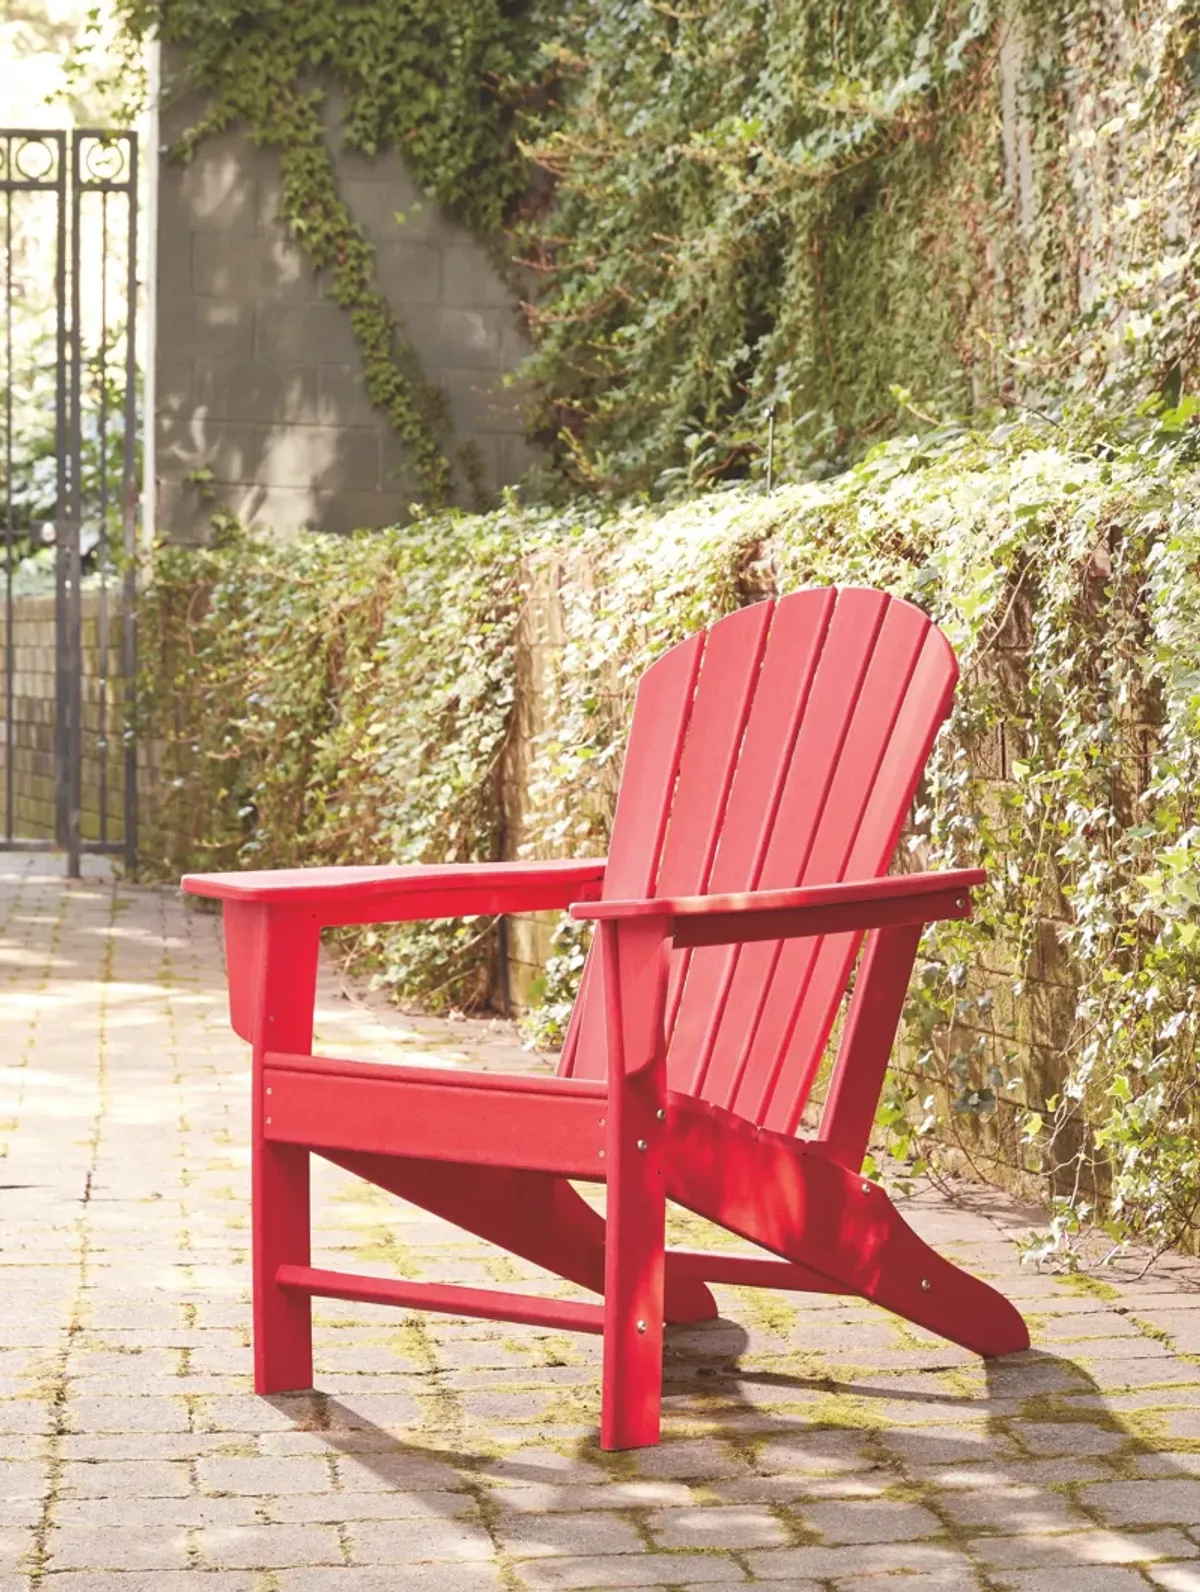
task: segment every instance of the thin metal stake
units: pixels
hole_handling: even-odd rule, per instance
[[[5,239],[6,261],[5,335],[6,349],[5,378],[5,491],[6,495],[5,558],[6,575],[5,600],[5,838],[10,843],[14,836],[14,711],[15,707],[14,684],[15,657],[13,585],[14,542],[13,469],[13,395],[14,373],[13,332],[13,266],[12,191],[6,191],[6,216]]]
[[[137,630],[136,626],[137,566],[137,487],[136,476],[137,378],[135,330],[136,325],[138,233],[138,135],[128,134],[129,165],[128,176],[128,231],[125,399],[124,414],[122,497],[124,520],[124,534],[122,670],[124,678],[125,720],[123,732],[124,760],[124,853],[127,876],[132,877],[136,871],[138,844],[137,811]]]
[[[67,603],[68,557],[69,477],[67,277],[67,134],[57,133],[56,332],[56,453],[57,465],[55,511],[55,782],[56,838],[59,845],[67,844],[69,793],[66,775],[69,737],[68,710]]]
[[[506,1019],[510,1019],[512,1015],[511,984],[511,958],[508,920],[506,914],[500,914],[497,919],[498,941],[501,987],[504,1015]]]
[[[108,412],[109,408],[107,374],[108,360],[109,192],[101,191],[100,337],[97,355],[100,387],[99,394],[98,445],[99,538],[97,548],[99,587],[97,610],[97,674],[98,708],[97,771],[99,804],[99,837],[102,844],[108,842],[108,717],[109,713],[108,666],[109,630],[108,617],[109,571]]]
[[[70,452],[70,483],[66,559],[67,591],[66,614],[67,710],[66,743],[66,840],[68,877],[81,878],[82,639],[80,538],[82,511],[82,402],[81,199],[82,184],[81,139],[77,133],[71,144],[71,231]]]

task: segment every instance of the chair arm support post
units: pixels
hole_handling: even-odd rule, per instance
[[[852,1172],[858,1172],[863,1162],[906,997],[923,927],[920,923],[872,930],[867,940],[813,1147]]]
[[[663,921],[651,919],[636,923],[604,922],[600,932],[608,1079],[606,1118],[607,1218],[601,1442],[606,1449],[634,1447],[659,1441],[664,1316],[667,1095],[663,1020],[666,992],[666,942]]]
[[[231,1026],[260,1053],[272,1050],[304,1055],[311,1051],[320,924],[316,911],[273,906],[267,903],[227,901],[224,907],[224,935],[230,999]]]

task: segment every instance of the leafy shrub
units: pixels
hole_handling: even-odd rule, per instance
[[[544,855],[602,850],[635,679],[651,657],[696,626],[759,596],[812,582],[873,583],[919,602],[948,630],[964,669],[952,722],[938,744],[908,840],[912,865],[984,863],[991,873],[972,923],[944,925],[928,937],[908,1013],[908,1046],[881,1113],[895,1149],[915,1163],[951,1143],[987,1171],[1037,1178],[1057,1199],[1055,1243],[1099,1206],[1113,1233],[1165,1243],[1194,1236],[1200,1185],[1195,1086],[1200,884],[1200,483],[1187,404],[1118,434],[1085,418],[894,440],[839,478],[764,494],[728,488],[670,507],[526,509],[513,500],[491,516],[435,515],[399,532],[271,545],[238,536],[206,552],[161,551],[147,605],[145,705],[162,745],[164,788],[156,826],[158,867],[476,859],[510,850],[503,786],[512,745],[519,637],[528,605],[554,610],[559,641],[540,698],[544,720],[523,777],[521,846]],[[487,923],[371,931],[348,944],[401,997],[479,1003],[489,991],[494,942]],[[551,969],[545,1027],[560,1025],[581,956],[568,937]]]

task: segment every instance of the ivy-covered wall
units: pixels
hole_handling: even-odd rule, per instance
[[[356,340],[353,307],[340,304],[286,225],[279,155],[232,129],[202,142],[188,163],[160,156],[157,249],[156,427],[157,527],[171,541],[204,541],[217,510],[286,538],[304,526],[334,533],[395,523],[432,491],[429,473],[393,416],[372,403],[370,362]],[[437,495],[479,507],[528,470],[536,455],[522,435],[521,394],[502,383],[529,348],[515,295],[472,233],[423,196],[394,150],[371,157],[345,149],[335,106],[322,126],[338,188],[373,254],[375,289],[407,329],[435,425]],[[187,94],[164,107],[163,136],[169,148],[195,120],[200,104]]]
[[[119,0],[132,43],[156,31],[186,64],[196,118],[176,142],[175,156],[199,158],[218,136],[248,138],[278,180],[284,223],[325,297],[313,331],[337,304],[353,330],[369,401],[399,440],[411,484],[434,504],[463,476],[436,383],[443,366],[423,342],[437,316],[384,290],[377,264],[402,238],[378,225],[377,198],[347,181],[336,150],[343,138],[373,170],[396,152],[425,205],[440,205],[508,271],[520,260],[534,342],[526,423],[568,487],[622,493],[762,475],[772,414],[776,478],[829,473],[901,427],[1084,400],[1116,412],[1178,397],[1194,384],[1200,322],[1195,276],[1200,188],[1200,0],[1149,0],[1135,7],[1091,0],[902,0],[885,7],[802,0],[704,0],[681,10],[638,1],[597,7],[497,0]]]
[[[1200,324],[1194,269],[1200,230],[1200,11],[1195,0],[1152,0],[1130,7],[1099,0],[907,0],[881,7],[806,0],[705,0],[682,9],[624,4],[567,11],[559,59],[567,87],[562,116],[539,131],[534,155],[557,176],[556,204],[537,235],[548,267],[532,370],[545,428],[556,433],[575,482],[620,489],[763,473],[769,413],[775,411],[776,473],[829,472],[901,425],[1084,398],[1120,410],[1195,386]]]
[[[168,878],[185,868],[602,853],[635,679],[649,659],[695,626],[763,594],[831,580],[879,585],[918,600],[946,627],[963,661],[963,684],[915,813],[905,865],[985,864],[991,876],[972,924],[944,926],[928,939],[909,1010],[908,1055],[880,1116],[895,1149],[917,1163],[948,1143],[989,1172],[1037,1179],[1059,1202],[1060,1237],[1101,1197],[1115,1229],[1166,1242],[1196,1237],[1200,1189],[1194,1061],[1200,1010],[1200,832],[1195,803],[1200,784],[1200,482],[1185,411],[1132,430],[1044,421],[977,434],[955,428],[885,444],[837,479],[777,489],[714,491],[670,507],[505,508],[486,516],[437,514],[381,535],[300,539],[289,547],[237,537],[204,553],[164,552],[143,618],[146,727],[163,744],[161,808],[145,829],[144,859]],[[496,926],[475,921],[350,934],[341,947],[354,963],[402,997],[472,1005],[496,991]],[[581,945],[560,933],[537,993],[541,1035],[553,1038],[580,967]]]

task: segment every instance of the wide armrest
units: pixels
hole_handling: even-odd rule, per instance
[[[971,906],[970,890],[986,882],[985,869],[951,870],[734,894],[580,902],[571,905],[571,914],[578,919],[605,921],[661,918],[676,947],[734,943],[801,937],[969,917]]]
[[[323,925],[374,923],[551,909],[598,896],[607,863],[602,859],[450,864],[326,867],[186,875],[180,883],[184,892],[233,904],[310,911]]]

